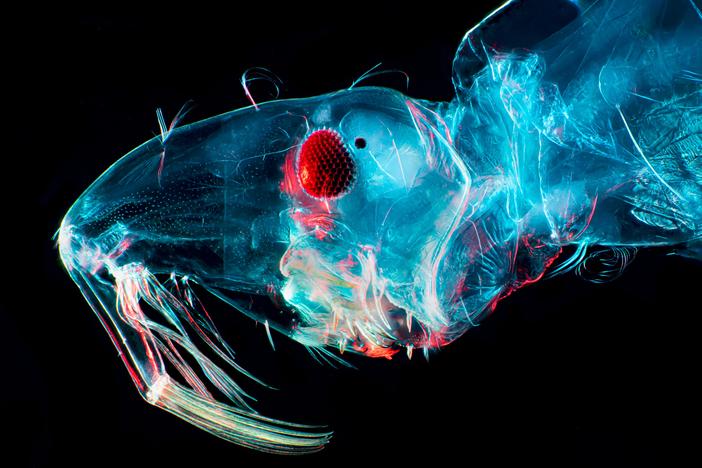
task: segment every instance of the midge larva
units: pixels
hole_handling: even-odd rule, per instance
[[[695,0],[585,1],[525,0],[508,2],[467,32],[452,63],[456,96],[449,102],[428,102],[391,89],[360,85],[317,97],[265,102],[188,125],[167,125],[159,112],[162,133],[119,159],[84,192],[66,214],[57,236],[61,260],[115,344],[136,386],[146,400],[219,437],[247,447],[275,453],[306,453],[322,449],[332,434],[317,426],[294,424],[261,416],[235,377],[258,382],[218,330],[192,288],[193,283],[263,325],[271,342],[277,332],[302,344],[324,359],[340,361],[339,351],[389,358],[397,354],[427,353],[460,337],[514,291],[545,276],[576,270],[598,281],[620,274],[637,249],[656,245],[698,259],[702,257],[702,18]],[[258,310],[244,296],[270,296],[277,308]],[[561,255],[566,247],[576,255]]]

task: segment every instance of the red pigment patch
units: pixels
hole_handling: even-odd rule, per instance
[[[301,185],[306,192],[313,197],[327,199],[336,198],[344,194],[350,187],[355,177],[356,165],[338,133],[328,129],[323,129],[312,132],[302,145],[299,156],[298,165],[298,174]]]

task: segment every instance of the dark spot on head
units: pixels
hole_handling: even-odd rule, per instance
[[[365,139],[361,137],[357,137],[354,142],[355,147],[358,149],[364,149],[366,146],[366,141]]]

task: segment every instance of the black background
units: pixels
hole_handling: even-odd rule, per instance
[[[191,122],[248,104],[238,81],[245,68],[267,66],[283,80],[282,97],[306,97],[342,88],[377,63],[410,74],[408,95],[437,100],[451,99],[450,69],[453,52],[465,31],[499,2],[457,6],[437,3],[413,8],[390,5],[324,5],[260,2],[245,7],[209,8],[197,4],[158,11],[128,10],[92,14],[62,10],[5,14],[4,23],[6,150],[3,155],[3,257],[0,325],[2,426],[10,433],[0,438],[2,466],[337,466],[416,466],[428,463],[473,466],[676,466],[699,442],[692,428],[698,424],[691,408],[698,402],[700,285],[702,264],[657,252],[642,252],[620,280],[597,286],[570,274],[534,285],[507,298],[483,324],[426,361],[418,352],[410,362],[401,354],[391,361],[349,357],[360,370],[334,369],[316,364],[301,347],[276,335],[277,353],[271,350],[262,328],[219,309],[243,365],[281,391],[246,386],[261,399],[257,407],[270,416],[330,425],[336,436],[322,453],[300,458],[265,455],[229,444],[141,401],[101,326],[61,267],[51,238],[72,201],[117,158],[158,132],[154,109],[162,107],[168,120],[190,98],[197,104],[186,119]],[[405,90],[404,78],[398,73],[368,82]],[[261,83],[252,85],[254,94],[264,101],[270,89]]]

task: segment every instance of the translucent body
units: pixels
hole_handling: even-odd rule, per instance
[[[330,434],[256,415],[238,384],[210,356],[214,355],[247,376],[188,284],[195,282],[251,318],[335,360],[330,347],[383,358],[420,348],[426,351],[452,341],[473,326],[507,294],[542,277],[567,245],[577,247],[577,256],[554,267],[555,273],[580,265],[589,246],[607,246],[621,260],[629,248],[685,244],[693,256],[702,228],[702,135],[702,16],[691,1],[598,2],[580,5],[556,1],[510,2],[467,34],[453,64],[457,97],[449,103],[429,103],[384,88],[356,88],[313,98],[268,102],[167,131],[126,155],[106,171],[72,206],[62,223],[58,242],[63,262],[116,344],[134,381],[146,399],[223,438],[257,449],[284,453],[318,450]],[[323,190],[311,193],[300,173],[300,151],[309,137],[324,130],[341,141],[331,151],[353,158],[354,180],[328,198]],[[534,4],[553,3],[552,30],[516,38],[507,35],[535,15]],[[230,400],[228,406],[215,400],[212,386]],[[269,297],[275,307],[262,307],[258,297]]]

